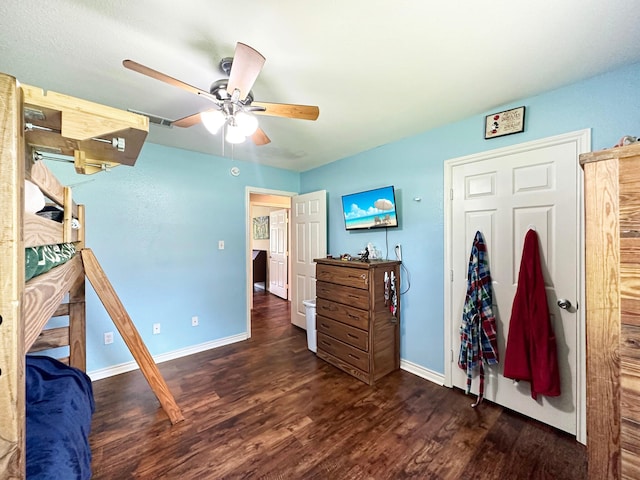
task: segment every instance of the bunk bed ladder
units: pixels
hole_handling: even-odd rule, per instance
[[[81,250],[82,258],[86,275],[133,356],[150,386],[173,425],[185,419],[184,418],[157,366],[124,307],[91,249],[86,248]]]

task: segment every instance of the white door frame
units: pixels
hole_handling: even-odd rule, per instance
[[[551,137],[478,153],[445,161],[444,166],[444,320],[445,324],[444,335],[444,385],[452,388],[452,361],[451,356],[456,354],[452,351],[452,339],[451,335],[453,318],[451,305],[452,295],[451,287],[452,255],[451,247],[452,237],[452,203],[450,197],[452,188],[453,168],[460,165],[486,160],[505,155],[509,155],[575,141],[579,153],[585,153],[591,151],[591,135],[590,128]],[[582,170],[576,157],[576,169],[578,169],[578,206],[579,210],[578,215],[578,271],[579,299],[577,337],[577,353],[576,430],[576,439],[586,445],[586,348],[584,264],[584,200],[583,195],[584,187]]]
[[[261,194],[288,197],[292,197],[299,194],[294,192],[275,190],[257,187],[245,186],[245,217],[246,221],[245,228],[245,248],[246,292],[246,328],[247,338],[251,338],[251,311],[253,295],[252,268],[252,256],[250,251],[252,227],[251,210],[250,200],[251,194]],[[288,258],[288,275],[290,275],[290,258]],[[292,286],[290,285],[288,296],[289,300],[291,297],[291,290]],[[290,228],[288,227],[287,235],[290,236]]]

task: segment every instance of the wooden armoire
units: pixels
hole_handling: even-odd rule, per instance
[[[587,440],[589,478],[593,480],[628,478],[640,479],[640,143],[580,155],[580,162],[584,170],[585,192],[585,232],[587,371]]]

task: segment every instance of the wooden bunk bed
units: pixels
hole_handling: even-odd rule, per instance
[[[122,164],[131,166],[135,163],[148,132],[148,121],[146,117],[59,94],[20,84],[12,76],[0,74],[0,203],[2,210],[0,217],[0,478],[25,478],[26,423],[25,404],[28,393],[25,383],[26,354],[64,346],[69,354],[60,361],[84,372],[86,365],[85,330],[85,274],[89,279],[172,423],[182,421],[182,415],[143,342],[94,255],[84,244],[84,208],[73,201],[71,189],[60,184],[41,159],[42,155],[54,154],[72,158],[78,173],[93,173]],[[69,261],[25,282],[25,248],[72,243],[77,252]],[[61,207],[62,223],[24,211],[25,179],[36,185],[48,200]],[[68,327],[44,329],[50,317],[68,316]]]

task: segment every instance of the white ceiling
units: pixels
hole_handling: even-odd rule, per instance
[[[259,148],[249,142],[236,147],[225,146],[224,156],[300,171],[320,165],[492,109],[496,107],[583,79],[623,65],[640,61],[640,29],[637,18],[638,0],[539,0],[534,2],[458,0],[443,1],[413,0],[260,0],[98,0],[2,0],[0,11],[0,71],[15,76],[21,82],[124,109],[133,109],[175,120],[209,107],[207,100],[123,68],[121,61],[128,58],[203,89],[224,76],[218,69],[219,59],[232,55],[237,41],[253,46],[267,58],[253,89],[255,100],[320,106],[319,120],[311,121],[260,116],[260,125],[273,142]],[[151,126],[148,141],[221,156],[222,140],[209,134],[201,124],[187,129]]]

